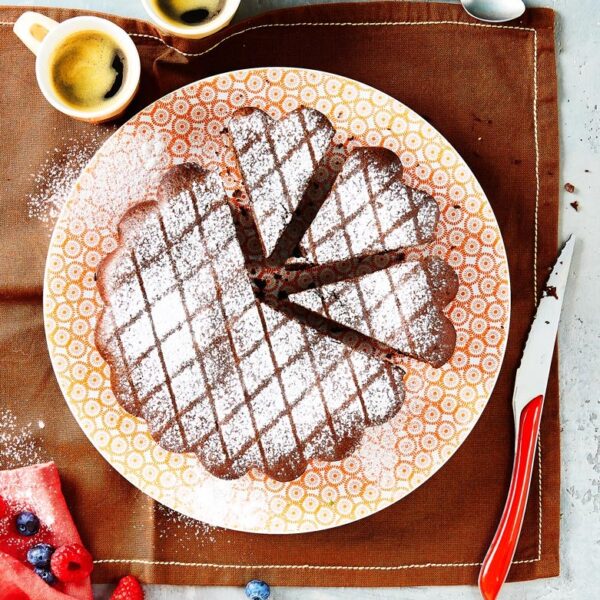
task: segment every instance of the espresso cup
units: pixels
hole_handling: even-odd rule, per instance
[[[14,32],[20,39],[36,56],[35,72],[38,84],[45,98],[56,109],[76,119],[93,123],[108,121],[121,115],[135,95],[139,86],[141,68],[139,55],[136,47],[127,32],[108,20],[90,16],[75,17],[59,23],[41,14],[33,12],[25,12],[17,20],[13,28]],[[67,39],[81,32],[96,32],[109,37],[122,54],[125,65],[122,75],[122,82],[114,96],[99,104],[97,108],[79,108],[68,103],[57,93],[53,78],[53,63],[56,52]]]
[[[223,4],[218,14],[212,18],[197,24],[191,25],[182,23],[178,24],[166,18],[157,5],[156,0],[142,0],[142,3],[147,13],[162,32],[168,33],[181,38],[196,39],[206,37],[222,29],[230,23],[239,7],[241,0],[223,0]]]

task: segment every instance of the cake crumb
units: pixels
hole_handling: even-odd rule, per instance
[[[564,189],[569,193],[574,193],[575,191],[575,186],[571,183],[568,182],[564,184]]]
[[[570,205],[577,213],[579,210],[579,202],[576,200],[572,202],[571,201]]]

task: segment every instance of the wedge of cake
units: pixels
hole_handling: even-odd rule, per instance
[[[455,272],[443,261],[435,256],[419,261],[407,261],[363,276],[325,285],[317,289],[306,290],[290,296],[290,300],[316,312],[342,325],[358,331],[371,338],[382,342],[402,354],[438,367],[447,362],[454,350],[456,339],[455,329],[443,310],[456,294],[458,287],[458,279]]]
[[[357,148],[349,155],[328,196],[301,241],[301,248],[308,260],[321,264],[353,257],[421,245],[432,240],[439,217],[439,207],[434,198],[423,192],[402,184],[402,167],[399,157],[385,148]]]
[[[314,109],[299,108],[277,122],[258,108],[244,108],[237,111],[229,122],[229,129],[244,179],[245,186],[251,201],[263,242],[266,256],[270,255],[283,231],[290,222],[312,176],[324,155],[334,135],[334,129],[325,116]]]

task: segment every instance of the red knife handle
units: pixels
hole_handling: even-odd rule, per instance
[[[492,542],[483,562],[479,577],[479,587],[484,600],[496,600],[509,571],[515,552],[522,526],[529,493],[543,404],[543,396],[539,395],[526,405],[521,414],[511,483],[505,507],[499,525]]]

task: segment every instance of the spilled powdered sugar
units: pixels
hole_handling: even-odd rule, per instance
[[[136,203],[150,199],[168,163],[169,159],[166,146],[169,141],[158,135],[148,134],[143,136],[129,133],[126,128],[112,137],[105,143],[91,163],[91,171],[83,173],[80,188],[77,195],[77,201],[70,205],[70,220],[80,220],[87,229],[96,230],[103,228],[115,230],[120,219],[127,210]]]
[[[155,532],[159,540],[169,540],[176,536],[178,543],[178,548],[184,551],[195,551],[200,546],[211,544],[215,542],[215,527],[172,510],[161,504],[157,504],[157,510],[159,517],[157,521]]]
[[[32,176],[35,190],[28,198],[28,214],[30,218],[36,219],[52,227],[71,193],[74,185],[82,171],[106,137],[106,131],[101,129],[95,129],[77,138],[70,138],[62,141],[61,145],[49,151],[47,159]]]
[[[39,425],[35,425],[31,423],[21,424],[13,412],[6,408],[0,408],[0,469],[12,469],[46,461],[48,457],[41,447],[36,437],[36,428],[41,429]]]
[[[166,158],[166,140],[151,134],[144,137],[121,133],[117,143],[116,136],[105,142],[106,137],[114,130],[96,129],[85,133],[79,138],[64,139],[61,144],[48,152],[48,157],[32,176],[35,189],[27,199],[29,217],[38,220],[52,228],[58,216],[72,195],[76,183],[100,147],[105,143],[94,162],[93,179],[86,181],[76,202],[71,208],[71,219],[81,219],[88,229],[97,229],[98,224],[105,226],[115,226],[119,218],[132,203],[144,200],[149,191],[155,187],[165,166]]]

